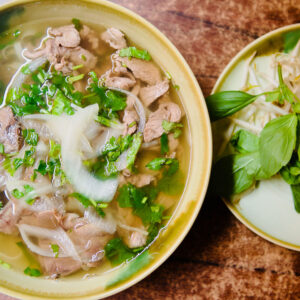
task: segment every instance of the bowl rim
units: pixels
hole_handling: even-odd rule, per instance
[[[132,279],[128,279],[117,286],[111,288],[107,291],[98,292],[97,291],[92,294],[75,297],[71,299],[77,300],[100,299],[114,295],[134,285],[142,280],[153,272],[169,258],[181,243],[190,230],[196,219],[204,201],[210,177],[212,161],[212,134],[211,125],[208,112],[203,94],[198,82],[193,72],[180,52],[166,36],[158,29],[148,21],[134,12],[118,4],[116,4],[106,0],[80,0],[81,2],[104,6],[120,12],[136,21],[149,31],[155,36],[177,57],[180,64],[188,76],[188,79],[195,94],[195,98],[199,98],[197,109],[203,118],[204,131],[207,138],[205,148],[206,159],[202,168],[206,171],[203,173],[202,189],[198,191],[195,200],[196,204],[194,210],[188,214],[190,214],[188,221],[178,236],[175,242],[170,246],[169,250],[154,263],[147,267]],[[52,298],[36,296],[27,294],[8,288],[0,286],[0,292],[8,295],[14,297],[31,300],[36,299],[48,299],[54,300]],[[39,0],[11,0],[8,3],[0,4],[0,12],[18,5],[23,5],[41,1]],[[59,296],[54,299],[69,299],[69,298]],[[195,153],[191,153],[191,157],[196,154]],[[189,163],[191,165],[191,159]]]
[[[235,55],[230,61],[220,75],[211,93],[212,94],[218,91],[230,73],[240,61],[242,59],[251,51],[255,51],[256,48],[263,44],[268,40],[277,37],[284,32],[291,31],[296,29],[300,29],[300,23],[296,23],[298,24],[293,24],[284,26],[271,31],[267,33],[256,39],[250,43]],[[265,232],[256,226],[240,213],[236,207],[228,200],[223,197],[222,196],[222,200],[235,217],[250,230],[268,241],[277,245],[291,250],[300,251],[300,247],[288,242],[283,241]]]

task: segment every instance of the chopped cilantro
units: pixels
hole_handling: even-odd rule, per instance
[[[138,188],[131,184],[127,184],[122,186],[119,190],[119,195],[117,199],[119,206],[123,208],[130,207],[133,209],[133,214],[139,216],[142,220],[145,225],[148,225],[156,223],[160,223],[162,219],[162,213],[164,209],[161,205],[152,203],[156,198],[158,194],[158,190],[154,187],[150,185],[142,188]]]
[[[83,27],[80,20],[76,18],[74,18],[73,17],[72,22],[74,25],[77,31],[80,31],[82,28]]]
[[[21,69],[21,71],[24,75],[28,75],[32,73],[30,69],[30,65],[29,64],[25,64]]]
[[[9,158],[5,158],[4,163],[3,161],[2,166],[4,169],[5,170],[12,176],[14,175],[15,170],[12,164],[12,160]]]
[[[58,158],[56,159],[52,157],[50,157],[47,162],[40,160],[38,168],[34,170],[44,176],[48,174],[48,175],[50,179],[53,175],[54,176],[62,174],[61,165],[60,159]]]
[[[55,258],[57,258],[59,254],[59,246],[56,244],[51,244],[51,248],[55,256]]]
[[[147,50],[140,50],[135,47],[129,47],[127,48],[121,49],[119,53],[119,56],[123,57],[127,57],[131,58],[132,57],[148,61],[152,60],[151,59],[151,57]]]
[[[69,100],[68,99],[61,91],[57,91],[57,93],[53,103],[52,112],[52,114],[56,115],[60,115],[63,113],[65,113],[69,115],[73,115],[74,113],[74,111]]]
[[[36,146],[38,142],[38,135],[35,131],[34,129],[26,129],[22,131],[22,134],[26,143],[33,146]]]
[[[24,160],[20,158],[16,158],[14,159],[13,160],[13,164],[12,162],[14,170],[17,170],[24,162]]]
[[[24,274],[25,274],[32,277],[40,277],[42,275],[40,271],[40,270],[33,268],[28,267],[24,270]]]
[[[17,198],[18,199],[22,198],[23,196],[24,198],[24,193],[15,188],[12,192],[13,197]]]
[[[120,238],[116,238],[112,239],[106,244],[105,249],[105,254],[107,258],[112,264],[113,266],[118,265],[133,258],[136,254],[133,250],[126,246]]]
[[[161,154],[164,155],[169,152],[168,137],[169,136],[165,133],[163,133],[160,139],[161,147]]]
[[[89,164],[87,160],[85,163],[93,174],[98,177],[103,179],[117,174],[118,170],[116,164],[121,154],[127,150],[128,150],[126,158],[127,166],[129,168],[131,168],[134,162],[142,141],[142,137],[141,134],[136,134],[132,136],[131,135],[121,136],[117,138],[111,137],[109,141],[103,146],[101,155],[96,162]]]
[[[27,184],[23,186],[24,190],[23,192],[16,188],[12,191],[12,195],[17,199],[19,199],[25,196],[34,190],[34,188],[29,185],[28,186]],[[31,205],[33,204],[35,200],[33,199],[27,199],[26,202]]]
[[[50,140],[50,146],[49,157],[56,159],[60,157],[61,153],[61,145],[52,140]]]
[[[180,128],[184,127],[183,126],[181,123],[169,122],[165,120],[162,121],[162,126],[165,132],[168,133],[172,132],[174,133],[174,137],[177,138],[181,135],[182,131]]]

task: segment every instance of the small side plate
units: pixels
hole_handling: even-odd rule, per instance
[[[284,247],[298,251],[300,251],[300,215],[295,211],[293,201],[292,193],[288,184],[287,185],[279,175],[269,180],[260,181],[257,187],[252,191],[242,196],[238,202],[233,202],[223,199],[226,205],[239,220],[251,230],[267,240]],[[222,73],[215,85],[212,93],[228,90],[238,90],[242,88],[244,75],[244,68],[248,58],[256,51],[258,58],[256,58],[258,64],[264,64],[267,68],[269,55],[274,52],[279,51],[282,46],[282,37],[284,33],[297,30],[300,30],[300,24],[295,24],[278,29],[263,36],[251,43],[235,56]],[[220,139],[224,132],[215,124],[213,125],[214,147],[216,154],[220,148]]]

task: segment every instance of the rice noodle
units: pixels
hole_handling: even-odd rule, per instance
[[[238,119],[234,118],[230,118],[230,120],[239,126],[246,129],[251,131],[257,134],[259,134],[262,129],[263,128],[260,128],[254,125],[243,120]]]
[[[30,236],[33,236],[37,238],[50,240],[51,241],[55,241],[55,243],[59,245],[59,257],[70,257],[77,261],[81,261],[79,256],[73,243],[67,234],[60,226],[55,229],[49,229],[30,225],[26,224],[19,224],[18,227],[22,238],[24,242],[31,251],[39,255],[47,257],[56,257],[52,250],[48,250],[36,245],[30,240]]]
[[[241,90],[243,90],[247,87],[246,86],[248,79],[249,73],[249,69],[250,65],[253,60],[253,59],[256,55],[256,51],[254,51],[252,55],[246,60],[245,65],[245,73],[244,73],[242,82],[241,86],[242,86]]]

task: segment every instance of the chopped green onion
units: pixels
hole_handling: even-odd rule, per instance
[[[81,74],[76,76],[70,77],[68,79],[68,83],[73,84],[75,82],[83,79],[85,75],[83,74]]]
[[[77,70],[84,67],[84,66],[85,65],[82,64],[72,67],[73,70]]]

